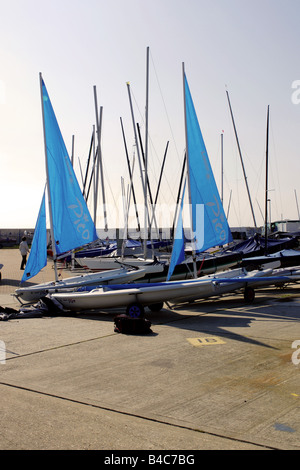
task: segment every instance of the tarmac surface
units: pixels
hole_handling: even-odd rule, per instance
[[[234,293],[221,298],[176,305],[166,305],[162,311],[154,313],[146,310],[146,316],[151,322],[152,333],[147,335],[127,335],[114,332],[114,318],[122,309],[32,318],[18,318],[0,322],[0,450],[144,450],[149,451],[178,450],[300,450],[300,286],[296,284],[288,288],[280,289],[273,287],[257,289],[254,303],[245,304],[242,293]],[[20,303],[11,295],[19,285],[22,274],[20,270],[21,255],[17,249],[0,249],[0,257],[2,280],[0,284],[0,306],[20,309]],[[47,267],[31,281],[36,284],[55,278],[50,260]],[[75,274],[66,269],[61,269],[62,278]]]

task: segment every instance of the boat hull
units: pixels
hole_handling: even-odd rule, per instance
[[[270,270],[263,273],[241,274],[241,270],[234,270],[227,273],[223,273],[218,276],[208,276],[192,280],[180,281],[172,281],[161,283],[129,285],[123,286],[107,286],[87,292],[66,293],[54,294],[53,298],[60,302],[65,309],[75,311],[121,307],[125,307],[134,303],[137,303],[144,306],[168,301],[185,300],[194,300],[207,297],[216,296],[239,289],[247,285],[247,281],[256,275],[259,276],[270,274]],[[235,279],[238,281],[231,283],[221,281],[225,279]]]
[[[64,279],[57,282],[49,282],[26,287],[22,287],[15,290],[14,296],[21,302],[36,302],[43,296],[60,292],[75,292],[80,288],[86,286],[97,286],[105,284],[126,283],[141,279],[147,272],[147,268],[142,268],[131,271],[125,268],[120,268],[113,271],[80,275]]]
[[[121,266],[119,265],[138,267],[147,267],[149,273],[158,273],[163,272],[165,263],[155,262],[151,259],[147,259],[132,257],[127,257],[123,259],[119,257],[101,256],[97,256],[95,257],[84,257],[76,259],[76,261],[80,266],[93,272],[97,272],[107,270],[113,270]]]

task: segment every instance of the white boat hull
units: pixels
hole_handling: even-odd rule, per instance
[[[254,272],[250,274],[241,274],[241,270],[235,270],[212,276],[205,276],[194,280],[178,281],[171,281],[156,284],[121,286],[117,289],[111,288],[109,286],[95,289],[89,292],[64,293],[54,294],[53,298],[60,302],[65,309],[75,311],[112,308],[117,307],[125,307],[134,303],[137,303],[144,306],[167,301],[182,300],[186,299],[193,300],[219,295],[239,289],[247,285],[248,280],[256,276],[262,276],[270,274],[271,270],[260,272]],[[222,279],[234,279],[238,279],[234,283],[222,282]]]
[[[15,290],[14,296],[18,298],[19,301],[24,302],[36,302],[42,297],[48,294],[52,294],[60,292],[74,292],[82,287],[92,285],[114,284],[127,283],[142,278],[148,271],[146,267],[135,270],[129,270],[123,267],[122,268],[99,273],[84,274],[64,279],[57,282],[49,282],[26,287],[21,287]]]
[[[154,263],[152,259],[146,259],[133,257],[123,258],[106,256],[108,257],[100,256],[90,257],[76,258],[76,262],[82,267],[90,271],[94,271],[113,270],[117,268],[121,265],[137,267],[143,267],[147,266],[149,270],[148,272],[158,273],[163,271],[164,267],[164,263]]]
[[[275,269],[273,272],[274,275],[279,276],[283,276],[287,278],[288,279],[287,283],[288,282],[294,283],[300,281],[300,266],[294,266],[296,267],[287,268],[283,268]]]

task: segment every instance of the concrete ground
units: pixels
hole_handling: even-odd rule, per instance
[[[241,293],[194,303],[170,306],[157,313],[145,312],[152,325],[152,335],[127,335],[114,333],[114,316],[123,310],[106,311],[33,318],[19,318],[0,322],[0,418],[0,450],[38,449],[45,450],[148,450],[250,450],[267,449],[300,450],[300,292],[298,284],[286,289],[269,288],[257,290],[254,304],[245,304]],[[20,305],[12,295],[22,276],[20,269],[21,257],[17,249],[0,249],[2,281],[0,287],[0,306],[19,309]],[[32,281],[36,283],[54,279],[51,261]],[[75,274],[62,268],[62,277]]]

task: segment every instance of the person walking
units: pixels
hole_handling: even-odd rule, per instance
[[[29,252],[30,251],[28,246],[26,237],[24,235],[22,238],[21,244],[20,242],[19,248],[22,258],[21,266],[20,269],[24,271],[25,267],[27,259],[27,255]]]

